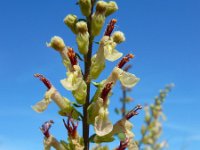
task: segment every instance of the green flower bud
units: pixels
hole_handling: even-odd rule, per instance
[[[68,15],[64,18],[64,23],[70,28],[72,32],[76,34],[76,30],[77,16],[75,15],[70,14]]]
[[[114,42],[119,44],[120,43],[124,42],[125,41],[125,37],[123,33],[124,32],[118,31],[117,31],[113,33],[112,37]]]
[[[108,4],[106,2],[102,1],[98,1],[96,5],[96,12],[101,14],[105,14],[107,9]]]
[[[108,2],[107,6],[108,4],[105,16],[107,17],[108,16],[112,14],[119,9],[118,8],[118,7],[116,2],[112,1]]]
[[[76,40],[78,47],[78,48],[80,52],[80,53],[85,54],[87,54],[89,45],[89,35],[87,26],[86,22],[82,21],[81,21],[76,24],[77,34]]]
[[[141,134],[144,135],[146,131],[147,130],[145,126],[143,125],[141,129]]]
[[[146,114],[145,118],[145,122],[149,123],[150,121],[150,114]]]
[[[76,28],[78,33],[84,33],[88,31],[87,24],[87,23],[83,21],[80,21],[76,23]]]
[[[92,36],[96,36],[99,35],[102,28],[104,24],[105,20],[105,15],[107,7],[107,3],[103,1],[98,1],[96,7],[96,12],[93,14],[92,19]]]
[[[79,4],[82,14],[87,17],[90,15],[91,11],[92,4],[91,6],[91,0],[79,0]]]
[[[51,47],[58,51],[62,51],[65,47],[65,44],[62,38],[58,36],[54,36],[53,38],[52,36],[50,43],[47,43],[47,46],[50,47]]]

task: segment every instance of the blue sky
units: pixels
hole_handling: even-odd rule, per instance
[[[117,48],[125,54],[130,53],[135,53],[135,58],[130,62],[134,67],[129,71],[140,77],[141,81],[129,95],[135,98],[135,103],[127,107],[131,108],[136,104],[152,103],[154,97],[165,84],[173,82],[177,85],[168,97],[164,106],[164,111],[168,119],[164,124],[163,138],[168,140],[170,150],[194,150],[199,149],[200,144],[200,118],[199,120],[200,111],[199,107],[200,103],[199,98],[200,82],[199,78],[200,74],[200,40],[200,1],[196,0],[124,0],[126,1],[117,0],[119,7],[119,11],[111,17],[118,20],[116,30],[124,31],[127,41]],[[51,119],[55,120],[55,124],[51,131],[59,139],[66,138],[65,129],[61,122],[62,117],[57,116],[58,107],[53,104],[42,114],[37,114],[29,107],[42,98],[46,88],[37,80],[32,77],[34,73],[42,73],[48,77],[62,94],[72,100],[71,94],[60,85],[59,80],[65,78],[65,69],[62,64],[59,55],[51,49],[47,48],[45,44],[52,36],[57,35],[63,37],[67,45],[74,47],[77,50],[74,36],[64,24],[63,19],[67,14],[71,13],[81,16],[79,9],[75,4],[76,0],[42,0],[31,1],[23,0],[1,0],[0,3],[0,69],[0,93],[1,97],[0,114],[0,150],[37,150],[42,149],[42,135],[39,130],[40,125],[45,121]],[[135,126],[136,139],[140,138],[139,128],[143,120],[143,111],[139,115],[132,120]],[[118,99],[121,95],[119,91],[119,84],[114,89],[115,93],[111,99],[110,113],[118,104]],[[107,67],[100,79],[106,78],[113,67],[117,62],[112,63],[107,63]],[[119,118],[114,113],[110,116],[116,121]],[[97,42],[101,36],[96,38]]]

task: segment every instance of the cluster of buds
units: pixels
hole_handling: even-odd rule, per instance
[[[160,121],[161,117],[163,119],[165,119],[165,116],[162,111],[162,105],[169,91],[171,91],[171,90],[174,85],[172,84],[167,85],[163,91],[162,89],[157,97],[155,97],[155,102],[149,106],[145,106],[145,125],[142,126],[141,130],[142,138],[138,143],[139,147],[143,146],[150,149],[151,150],[159,150],[163,149],[166,145],[166,142],[164,141],[160,143],[158,141],[162,131],[162,125]]]
[[[117,5],[114,1],[106,2],[102,1],[98,1],[96,4],[96,10],[94,14],[92,16],[92,36],[95,36],[99,35],[102,28],[105,22],[106,17],[110,15],[116,11],[118,10],[118,6]]]

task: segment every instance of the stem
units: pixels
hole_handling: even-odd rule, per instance
[[[91,8],[91,13],[88,18],[87,16],[87,21],[88,31],[90,36],[89,41],[89,45],[88,52],[84,57],[84,65],[85,69],[84,76],[84,81],[86,82],[87,86],[87,92],[86,101],[83,107],[83,131],[84,147],[85,145],[84,150],[89,150],[89,125],[87,119],[87,109],[89,105],[90,99],[90,82],[89,75],[90,71],[91,63],[92,50],[94,37],[91,36],[91,26],[93,10],[94,6],[95,0],[91,0],[92,7]]]
[[[143,140],[147,133],[148,133],[148,129],[150,125],[150,122],[151,124],[153,117],[152,119],[152,115],[150,119],[150,120],[147,124],[146,130],[145,130],[144,134],[143,134],[141,139],[140,139],[138,143],[138,147],[140,150],[143,143]]]
[[[126,95],[126,91],[125,87],[121,87],[123,88],[123,95],[122,108],[123,112],[122,110],[122,119],[126,114],[126,101],[125,103]]]

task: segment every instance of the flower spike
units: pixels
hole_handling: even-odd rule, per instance
[[[34,74],[34,77],[39,78],[44,84],[48,89],[49,90],[52,86],[51,82],[45,77],[41,74],[37,73],[38,74]]]
[[[104,36],[110,36],[112,32],[114,29],[115,25],[117,21],[116,19],[112,19],[108,25],[107,24],[107,28],[104,34]]]
[[[126,56],[122,58],[122,59],[117,66],[118,68],[122,68],[130,59],[134,58],[134,55],[132,54],[127,54]]]
[[[141,105],[137,105],[136,107],[126,114],[125,118],[128,120],[132,117],[136,115],[138,115],[138,110],[142,109],[142,106]]]

